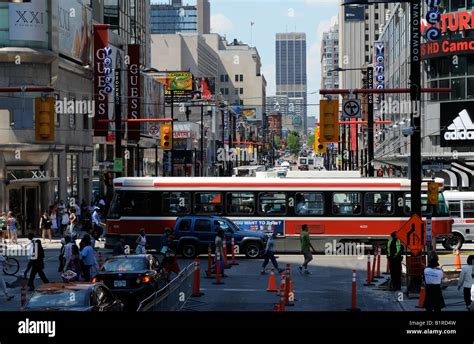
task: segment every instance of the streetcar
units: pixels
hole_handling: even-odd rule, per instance
[[[474,242],[474,192],[446,191],[445,190],[444,195],[450,211],[450,214],[454,221],[452,230],[453,234],[449,239],[442,241],[443,247],[448,250],[459,250],[465,242]]]
[[[400,229],[411,217],[410,179],[336,178],[288,179],[284,178],[181,178],[169,177],[164,178],[120,178],[114,180],[115,191],[107,219],[107,245],[113,245],[118,234],[134,241],[141,228],[145,229],[149,242],[158,246],[159,239],[166,227],[173,227],[177,217],[187,215],[202,215],[226,217],[243,229],[272,231],[277,234],[276,249],[280,252],[298,252],[300,248],[299,236],[303,224],[307,224],[313,245],[318,250],[324,250],[326,242],[345,242],[371,244],[385,244],[391,233]],[[427,183],[422,184],[422,209],[424,216],[431,214],[433,238],[441,240],[450,236],[452,223],[441,187],[438,206],[428,206],[426,193]],[[436,179],[441,186],[444,180]]]

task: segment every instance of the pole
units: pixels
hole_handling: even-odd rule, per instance
[[[173,154],[174,144],[174,91],[172,90],[170,91],[171,95],[171,119],[172,119],[171,123],[171,127],[172,135],[171,140],[172,146],[170,151],[169,152],[170,156],[171,154],[171,176],[174,176],[174,158]]]
[[[421,108],[418,108],[421,98],[421,74],[420,70],[421,66],[420,61],[421,29],[421,0],[412,0],[410,5],[411,39],[411,74],[410,78],[411,82],[410,92],[412,105],[411,121],[414,129],[414,133],[411,137],[410,151],[411,171],[411,210],[412,214],[417,214],[421,217],[421,184],[422,180],[421,171],[421,130],[420,126]],[[413,104],[416,104],[416,111],[414,108]]]
[[[201,146],[201,159],[200,172],[200,176],[203,177],[204,167],[203,168],[204,162],[204,122],[203,124],[204,116],[204,106],[205,105],[201,104]]]
[[[115,158],[119,159],[123,158],[122,145],[122,112],[121,89],[121,69],[116,67],[115,72],[115,92],[114,96],[115,110]],[[116,172],[116,176],[117,178],[122,176],[122,172]]]
[[[156,145],[155,148],[155,176],[158,177],[158,145]]]
[[[367,160],[368,168],[368,177],[374,177],[374,94],[369,92],[368,97],[368,162]],[[367,81],[368,89],[374,89],[374,68],[370,65],[367,69]]]

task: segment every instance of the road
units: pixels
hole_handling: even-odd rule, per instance
[[[366,276],[366,256],[331,256],[317,255],[310,264],[311,275],[300,275],[296,268],[302,261],[302,255],[279,255],[278,261],[282,268],[290,263],[296,300],[293,307],[287,307],[286,311],[344,311],[351,306],[351,288],[352,270],[357,270],[357,306],[363,311],[414,311],[418,300],[416,295],[412,300],[385,289],[387,276],[377,282],[377,287],[364,287]],[[249,260],[238,256],[238,265],[226,270],[227,278],[223,279],[224,285],[212,285],[213,280],[201,278],[201,290],[206,294],[198,299],[190,299],[185,306],[185,309],[197,311],[273,311],[273,305],[279,301],[275,293],[266,292],[269,275],[260,275],[262,260]],[[22,273],[27,263],[26,256],[18,257],[22,268],[16,276],[5,276],[10,292],[16,296],[12,301],[7,301],[0,295],[0,310],[5,311],[16,311],[20,310]],[[45,243],[45,272],[50,281],[60,281],[60,275],[57,271],[60,242]],[[448,310],[463,311],[462,295],[453,285],[444,290]],[[454,264],[455,256],[440,249],[440,261],[442,265]],[[462,263],[465,264],[468,254],[474,254],[474,244],[466,244],[463,250]],[[207,257],[201,256],[201,276],[204,277],[204,271],[207,265]],[[103,243],[98,243],[99,251],[105,258],[111,251],[103,249]],[[192,262],[188,260],[179,260],[182,268]],[[385,258],[381,262],[381,272],[385,271]],[[35,282],[36,286],[40,285],[41,281],[38,277]],[[20,239],[21,243],[26,244],[26,239]],[[277,284],[280,279],[277,274]]]

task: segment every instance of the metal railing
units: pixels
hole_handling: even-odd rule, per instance
[[[171,281],[164,287],[154,293],[140,303],[137,312],[156,312],[177,311],[181,310],[192,293],[194,268],[194,263],[192,263],[185,268]]]

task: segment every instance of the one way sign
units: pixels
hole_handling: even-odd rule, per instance
[[[397,233],[397,236],[404,244],[413,254],[415,256],[422,252],[423,249],[426,244],[426,223],[419,216],[415,214],[410,219]]]

